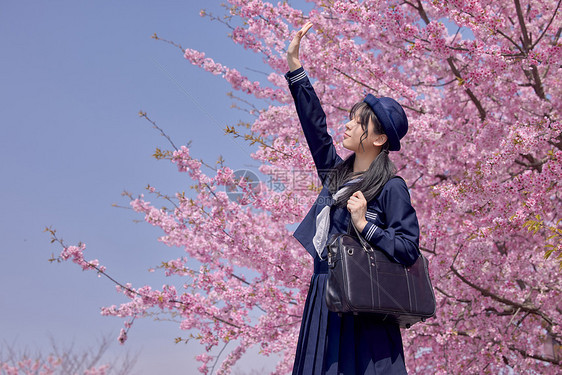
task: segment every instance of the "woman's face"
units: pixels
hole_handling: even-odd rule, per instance
[[[374,152],[376,148],[382,146],[386,140],[386,135],[382,134],[375,134],[374,123],[369,119],[368,130],[368,137],[363,139],[361,147],[360,141],[361,137],[364,132],[363,128],[356,118],[354,118],[345,125],[345,129],[344,138],[342,144],[346,149],[360,153],[367,153]]]

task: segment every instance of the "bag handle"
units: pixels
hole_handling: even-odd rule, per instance
[[[353,227],[362,246],[366,252],[370,252],[373,251],[371,247],[368,243],[363,237],[358,230],[350,216],[350,224],[354,226]],[[348,234],[350,234],[349,231],[349,223],[348,226]],[[371,248],[371,250],[367,249],[370,248]]]

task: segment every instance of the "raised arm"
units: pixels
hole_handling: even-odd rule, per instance
[[[326,117],[319,100],[299,60],[299,51],[301,39],[312,26],[312,23],[308,22],[296,34],[289,46],[287,54],[287,59],[290,71],[285,76],[289,84],[289,87],[294,100],[299,119],[321,181],[324,183],[330,169],[342,160],[337,153],[332,138],[327,132]]]

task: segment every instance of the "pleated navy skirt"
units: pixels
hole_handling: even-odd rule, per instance
[[[329,311],[325,302],[325,289],[328,269],[327,261],[322,261],[316,256],[314,260],[314,273],[312,277],[304,309],[293,370],[293,375],[343,375],[406,374],[402,341],[399,327],[395,324],[377,321],[366,315],[343,314],[341,317],[336,313]]]

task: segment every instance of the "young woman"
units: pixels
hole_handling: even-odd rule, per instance
[[[318,98],[299,60],[300,41],[313,24],[307,23],[296,35],[289,45],[287,56],[290,71],[286,75],[304,133],[315,163],[323,188],[315,203],[293,234],[314,258],[314,270],[303,314],[293,371],[294,375],[337,374],[349,375],[362,374],[406,374],[401,334],[398,325],[375,320],[367,314],[338,314],[328,310],[324,297],[328,270],[325,245],[331,234],[346,233],[352,224],[373,247],[385,252],[396,261],[406,265],[414,264],[419,254],[419,227],[415,211],[411,205],[407,187],[403,179],[395,176],[396,170],[388,156],[389,152],[400,150],[400,139],[407,133],[408,123],[402,107],[392,98],[377,98],[370,94],[351,108],[350,120],[345,127],[343,146],[354,152],[345,161],[337,154],[331,136],[327,133],[326,118]]]

